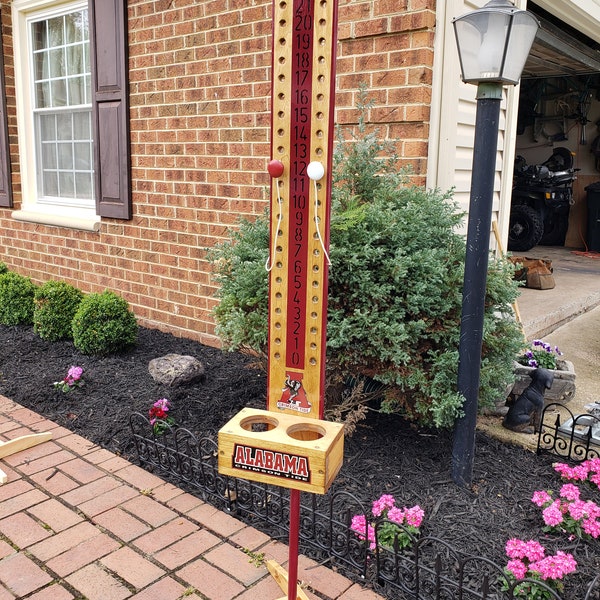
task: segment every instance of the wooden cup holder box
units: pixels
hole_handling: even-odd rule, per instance
[[[343,424],[263,410],[244,408],[219,430],[218,437],[218,469],[221,474],[299,490],[322,494],[327,491],[341,467],[343,459]]]

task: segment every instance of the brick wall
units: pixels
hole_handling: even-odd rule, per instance
[[[271,0],[128,0],[133,220],[127,221],[104,219],[99,232],[92,233],[11,220],[10,210],[0,208],[0,262],[40,283],[52,279],[68,281],[88,293],[112,289],[126,298],[142,324],[213,345],[217,344],[211,312],[216,302],[205,250],[225,238],[239,215],[252,215],[264,211],[269,181],[265,171],[270,149],[270,97]],[[370,112],[370,120],[387,138],[395,140],[403,163],[412,165],[415,183],[424,183],[429,128],[435,0],[340,0],[337,122],[350,126],[356,122],[355,102],[360,84],[366,84],[377,104]],[[14,92],[14,73],[9,0],[0,0],[15,208],[20,208],[20,184]]]

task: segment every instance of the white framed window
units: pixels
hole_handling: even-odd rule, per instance
[[[100,219],[96,214],[94,182],[94,167],[91,84],[90,36],[88,6],[86,1],[15,0],[12,7],[15,56],[15,78],[17,102],[17,118],[22,186],[22,208],[12,214],[18,219],[94,230]]]

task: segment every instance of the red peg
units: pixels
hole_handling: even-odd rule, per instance
[[[278,178],[283,174],[284,170],[284,166],[282,162],[278,160],[274,159],[268,163],[267,169],[269,173],[272,178]]]

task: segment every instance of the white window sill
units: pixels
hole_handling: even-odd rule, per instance
[[[14,210],[11,215],[15,220],[68,228],[87,231],[99,231],[101,223],[100,217],[96,216],[71,216],[60,214],[50,213],[32,210]]]

